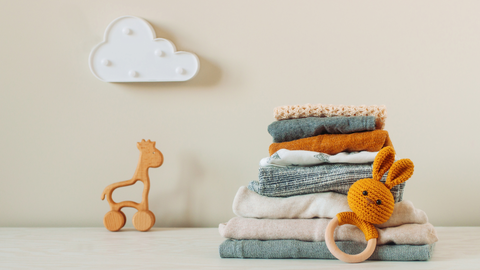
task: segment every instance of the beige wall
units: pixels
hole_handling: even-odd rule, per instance
[[[387,129],[390,133],[399,156],[411,158],[416,166],[414,177],[408,181],[404,197],[426,212],[434,226],[480,225],[479,206],[479,121],[478,104],[480,96],[480,3],[476,1],[161,1],[86,1],[14,1],[0,0],[0,165],[0,226],[102,226],[103,215],[109,210],[107,202],[100,200],[101,192],[107,184],[131,178],[139,156],[135,143],[143,138],[154,140],[165,157],[164,166],[150,171],[152,182],[150,205],[157,218],[156,226],[216,226],[232,217],[231,203],[237,188],[257,178],[258,160],[267,155],[271,138],[265,129],[273,120],[273,108],[277,106],[310,103],[361,105],[385,104],[388,109]],[[104,83],[95,78],[88,68],[88,56],[91,49],[102,40],[105,28],[114,19],[123,15],[135,15],[148,20],[156,30],[157,36],[169,39],[180,49],[196,53],[202,62],[199,74],[192,81],[176,83]],[[116,191],[113,197],[118,200],[139,200],[142,184]],[[135,210],[127,210],[128,226]]]

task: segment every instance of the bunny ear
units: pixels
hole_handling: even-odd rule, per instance
[[[387,179],[385,183],[385,186],[389,189],[408,180],[413,174],[414,169],[414,165],[412,161],[409,159],[401,159],[393,164],[388,174]]]
[[[395,151],[392,146],[388,146],[379,151],[375,158],[373,165],[373,170],[372,175],[373,175],[372,179],[379,181],[383,176],[390,168],[391,167],[395,160]]]

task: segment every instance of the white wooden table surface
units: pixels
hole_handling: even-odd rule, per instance
[[[295,259],[223,259],[219,257],[218,248],[224,239],[218,233],[217,228],[155,228],[148,232],[139,232],[133,229],[123,229],[119,232],[110,232],[103,228],[0,228],[0,269],[38,268],[47,269],[69,268],[92,269],[253,269],[345,269],[393,269],[480,269],[480,227],[437,227],[439,241],[435,247],[432,259],[426,262],[391,262],[369,261],[358,264],[347,264],[337,260]]]

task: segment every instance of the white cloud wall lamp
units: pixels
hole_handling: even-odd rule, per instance
[[[199,67],[199,58],[194,54],[189,52],[177,51],[174,44],[168,40],[160,38],[156,38],[156,34],[152,26],[146,20],[132,16],[124,16],[116,19],[109,24],[105,32],[104,41],[93,48],[89,57],[89,65],[92,72],[98,79],[107,82],[159,82],[186,81],[192,78],[198,73]]]

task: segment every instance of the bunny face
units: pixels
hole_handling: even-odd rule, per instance
[[[374,161],[372,171],[372,179],[361,179],[354,183],[349,189],[347,198],[350,207],[355,214],[361,219],[373,224],[381,224],[387,221],[393,212],[394,204],[394,198],[390,191],[393,186],[400,184],[406,181],[412,176],[414,166],[411,160],[407,159],[401,159],[395,163],[395,150],[391,147],[384,147],[377,155]],[[388,170],[389,172],[385,184],[379,181]]]
[[[353,212],[361,219],[374,224],[381,224],[387,221],[393,213],[394,205],[394,198],[390,191],[384,184],[379,181],[371,179],[361,179],[354,183],[349,190],[347,198],[348,199],[348,203]]]

